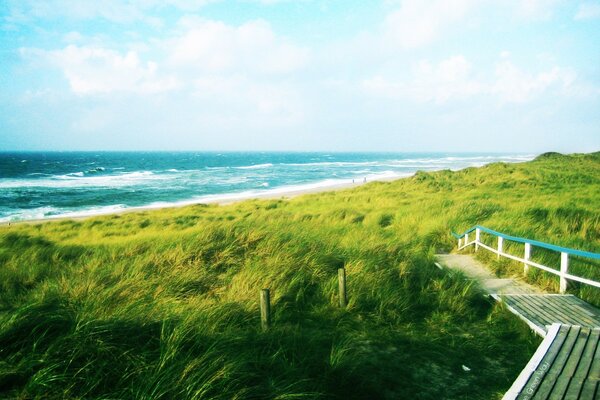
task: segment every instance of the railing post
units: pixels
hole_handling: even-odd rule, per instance
[[[339,304],[340,308],[345,308],[347,304],[346,278],[345,268],[339,268],[338,271],[339,300]]]
[[[458,238],[458,248],[456,249],[460,249],[461,247],[462,238]]]
[[[464,237],[464,242],[463,246],[466,246],[469,242],[468,238],[469,236],[467,232]]]
[[[480,229],[478,228],[476,228],[475,249],[475,251],[478,251],[480,240]]]
[[[529,243],[525,243],[525,248],[524,259],[527,261],[529,261],[531,256],[531,244]],[[524,263],[524,275],[527,276],[529,271],[529,265],[526,263]]]
[[[270,295],[269,289],[262,289],[260,293],[260,301],[261,321],[261,325],[263,332],[269,329],[271,320]]]
[[[498,235],[498,239],[497,250],[498,251],[497,258],[499,261],[500,257],[500,256],[503,252],[503,237],[499,236]]]
[[[561,253],[560,278],[560,292],[561,294],[566,292],[567,288],[567,283],[566,274],[568,274],[568,253],[562,252]]]

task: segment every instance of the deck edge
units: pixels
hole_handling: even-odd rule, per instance
[[[503,303],[508,310],[515,315],[520,319],[526,323],[534,332],[543,338],[547,337],[547,332],[541,327],[535,324],[524,316],[517,310],[501,299],[502,295],[496,294],[490,294],[498,303]]]
[[[553,323],[550,327],[544,339],[532,357],[508,390],[503,397],[502,400],[515,400],[530,378],[554,341],[561,326],[561,323]]]

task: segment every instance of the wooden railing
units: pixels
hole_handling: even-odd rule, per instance
[[[537,241],[511,236],[478,225],[459,235],[453,232],[453,236],[458,239],[458,250],[461,250],[471,245],[475,245],[475,252],[481,247],[494,253],[499,257],[505,257],[517,261],[522,262],[524,266],[524,273],[527,274],[529,267],[534,267],[559,276],[560,280],[560,293],[565,293],[567,289],[568,280],[579,282],[596,287],[600,288],[600,282],[574,275],[569,273],[569,255],[591,259],[600,260],[600,254],[572,249],[562,247]],[[532,247],[540,247],[561,253],[559,270],[531,261]],[[504,240],[525,244],[523,258],[515,256],[504,251]],[[481,241],[481,231],[497,237],[497,248],[490,247]],[[474,239],[469,242],[469,236],[473,231],[475,232]]]

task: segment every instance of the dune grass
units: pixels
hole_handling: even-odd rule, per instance
[[[553,156],[522,164],[496,164],[454,172],[417,173],[414,177],[392,182],[376,182],[350,190],[313,194],[290,200],[253,200],[226,206],[203,205],[92,218],[0,227],[0,398],[239,399],[398,399],[500,399],[539,344],[539,339],[503,308],[486,300],[477,285],[456,273],[436,269],[432,256],[456,246],[449,230],[461,231],[477,224],[515,235],[591,251],[600,251],[600,154],[589,155]],[[260,288],[271,288],[273,323],[269,331],[261,332],[258,305]],[[349,301],[347,309],[337,307],[337,268],[344,266],[347,270]],[[528,279],[550,288],[557,288],[557,279],[533,272]],[[487,260],[500,273],[519,273],[520,265]],[[600,298],[596,291],[575,286],[570,289],[597,304]],[[584,264],[574,266],[590,277],[600,275]],[[536,257],[553,257],[539,252]]]

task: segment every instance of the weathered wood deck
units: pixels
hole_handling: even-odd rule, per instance
[[[583,399],[600,399],[600,310],[573,295],[544,293],[540,290],[516,278],[498,278],[492,275],[488,269],[469,255],[438,255],[437,260],[447,267],[461,271],[467,278],[479,281],[483,289],[499,302],[503,302],[508,309],[528,324],[536,333],[545,338],[530,361],[505,395],[503,400],[523,399],[558,400]]]
[[[548,334],[528,364],[503,398],[503,400],[528,400],[532,399],[546,400],[595,399],[600,398],[599,382],[600,378],[600,328],[593,328],[568,325],[554,324],[550,328]]]
[[[543,337],[552,323],[557,323],[591,328],[600,327],[600,310],[573,295],[545,294],[505,294],[503,295],[493,295],[498,300],[504,302],[508,309],[526,322],[535,331]]]

